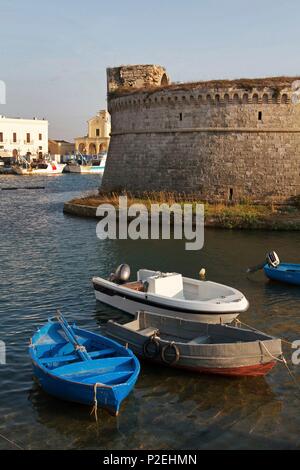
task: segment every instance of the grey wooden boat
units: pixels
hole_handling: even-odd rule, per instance
[[[129,347],[139,357],[174,367],[182,368],[202,373],[216,374],[232,376],[259,376],[264,375],[272,369],[282,354],[281,340],[268,335],[257,330],[222,324],[210,324],[147,312],[141,311],[137,313],[136,319],[123,325],[111,320],[106,324],[106,334],[113,339]]]

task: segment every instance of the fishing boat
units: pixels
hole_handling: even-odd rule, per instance
[[[29,162],[24,158],[19,157],[18,163],[12,166],[13,172],[18,175],[55,175],[60,174],[64,171],[65,164],[57,163],[53,161],[49,161],[45,159],[34,162]]]
[[[230,376],[262,376],[269,372],[275,365],[282,354],[281,340],[268,335],[257,330],[248,329],[222,324],[205,324],[175,317],[163,316],[151,312],[139,311],[135,320],[122,325],[111,320],[106,324],[105,333],[111,338],[123,344],[127,344],[135,354],[142,358],[166,365],[203,373]]]
[[[68,162],[67,163],[64,169],[64,173],[70,173],[93,174],[103,174],[105,169],[106,159],[106,153],[98,158],[89,160],[84,156]]]
[[[86,173],[93,174],[103,174],[105,169],[106,161],[106,154],[105,154],[97,159],[89,161],[86,165],[81,165],[80,171],[84,174]]]
[[[74,160],[71,160],[67,162],[64,168],[63,173],[81,173],[81,166],[78,162]]]
[[[124,347],[112,340],[94,333],[69,325],[63,315],[59,314],[56,318],[50,319],[32,338],[29,349],[30,356],[33,364],[34,374],[42,388],[51,395],[64,400],[90,405],[98,405],[109,410],[113,414],[118,415],[121,403],[133,389],[140,371],[139,362],[130,349]]]
[[[0,155],[0,174],[13,174],[11,163],[11,161],[12,159],[8,157],[1,157]]]
[[[137,273],[137,279],[129,283],[130,269],[128,265],[122,263],[108,279],[93,277],[93,283],[96,299],[104,303],[134,315],[139,310],[148,309],[155,313],[166,315],[177,316],[206,323],[230,323],[242,312],[248,309],[249,303],[243,294],[235,289],[215,282],[195,279],[184,277],[180,274],[171,272],[167,273],[145,269],[140,269]]]
[[[290,284],[296,285],[300,285],[300,264],[286,263],[281,263],[279,258],[276,252],[272,251],[266,255],[266,261],[256,266],[249,268],[248,272],[252,273],[257,271],[262,268],[266,276],[271,280],[277,281]]]

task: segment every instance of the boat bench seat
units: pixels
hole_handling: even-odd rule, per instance
[[[200,336],[199,336],[188,342],[190,343],[187,344],[206,344],[210,343],[210,336],[204,335]]]
[[[70,354],[66,355],[49,357],[43,357],[39,360],[42,364],[46,364],[64,362],[70,362],[68,361],[78,360],[79,358],[78,354],[74,353],[75,354]],[[114,349],[110,348],[109,348],[104,349],[99,351],[95,351],[88,353],[91,358],[100,358],[100,357],[114,353]]]
[[[157,328],[149,327],[147,328],[138,330],[138,333],[143,334],[141,335],[149,337],[151,336],[157,332]]]

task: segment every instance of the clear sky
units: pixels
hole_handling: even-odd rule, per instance
[[[106,0],[0,0],[0,79],[7,83],[7,105],[0,105],[0,113],[9,116],[44,117],[50,121],[49,131],[52,138],[72,139],[86,133],[86,120],[99,110],[106,107],[106,67],[124,64],[153,63],[165,66],[173,81],[188,81],[206,79],[300,74],[300,0],[147,0]]]

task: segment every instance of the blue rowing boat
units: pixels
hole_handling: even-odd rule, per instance
[[[300,264],[281,263],[276,251],[272,251],[266,254],[266,260],[262,263],[247,269],[247,273],[253,273],[263,268],[265,274],[269,279],[290,284],[300,285]]]
[[[33,364],[34,374],[42,388],[49,394],[64,400],[90,405],[94,405],[97,410],[97,405],[109,410],[113,414],[118,415],[121,403],[133,389],[138,377],[140,370],[139,362],[131,350],[120,345],[116,342],[100,335],[69,325],[61,313],[56,318],[52,318],[32,337],[29,349],[29,353]]]
[[[264,267],[264,271],[266,275],[269,279],[282,282],[296,285],[300,285],[300,264],[280,263],[277,267],[273,267],[267,264]]]

